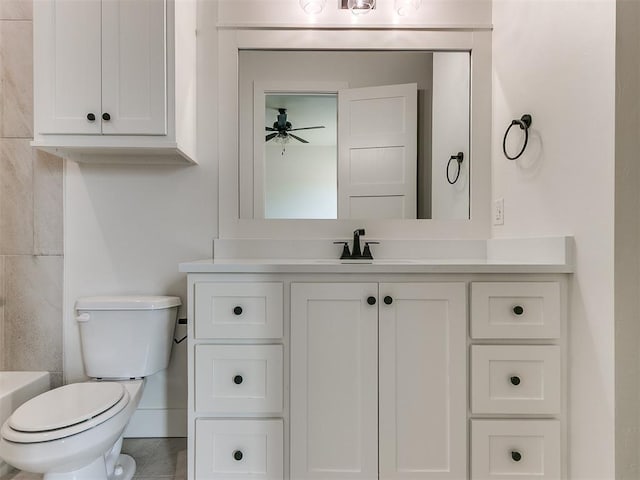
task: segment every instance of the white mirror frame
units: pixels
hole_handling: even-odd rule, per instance
[[[345,238],[356,228],[366,228],[369,238],[407,239],[432,238],[490,238],[491,174],[491,32],[487,30],[480,31],[458,30],[444,31],[413,29],[300,29],[220,28],[218,34],[218,55],[219,195],[219,238],[224,239],[243,238],[298,239]],[[299,50],[405,50],[470,51],[471,55],[470,190],[470,220],[379,220],[375,219],[293,220],[240,219],[239,212],[238,52],[243,49],[290,50],[293,44]]]

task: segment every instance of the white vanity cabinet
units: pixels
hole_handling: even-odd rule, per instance
[[[292,283],[291,291],[291,478],[302,479],[362,478],[399,479],[462,478],[466,477],[466,316],[465,283],[416,283]]]
[[[180,89],[193,87],[195,68],[184,64],[180,57],[192,58],[195,51],[195,2],[166,0],[42,0],[34,3],[34,146],[81,161],[113,161],[136,158],[145,160],[190,162],[193,138],[183,135],[184,128],[191,128],[190,119],[195,120],[194,98]],[[186,125],[176,125],[176,114],[180,115]]]
[[[281,265],[213,264],[208,272],[199,264],[193,264],[189,279],[189,480],[230,479],[308,480],[357,479],[376,480],[483,479],[561,479],[566,472],[566,367],[565,330],[567,277],[561,274],[512,273],[446,271],[446,267],[420,268],[355,265],[317,266],[294,263]]]
[[[246,478],[266,480],[282,480],[284,469],[284,428],[283,417],[284,375],[283,314],[283,282],[237,282],[199,281],[193,283],[190,304],[193,308],[189,330],[189,404],[190,459],[189,474],[191,479],[206,480],[211,479]]]
[[[560,282],[515,282],[472,282],[471,287],[471,381],[470,385],[471,435],[471,478],[481,480],[513,478],[524,479],[562,479],[562,438],[561,420],[563,409],[563,357],[562,328],[563,308]]]

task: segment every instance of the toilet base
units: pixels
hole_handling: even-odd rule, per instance
[[[136,469],[136,462],[131,456],[124,454],[119,454],[112,476],[108,476],[104,457],[102,456],[97,459],[89,465],[81,469],[72,472],[56,473],[45,473],[42,480],[131,480],[135,473]]]
[[[130,456],[125,454],[120,454],[118,460],[116,467],[115,467],[113,479],[109,480],[131,480],[135,473],[136,469],[136,463],[134,459]]]

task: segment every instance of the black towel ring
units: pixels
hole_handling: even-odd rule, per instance
[[[460,175],[461,169],[461,164],[464,158],[463,152],[458,152],[457,155],[452,155],[447,163],[446,172],[448,183],[452,185],[456,183]],[[453,180],[451,180],[449,172],[450,170],[450,165],[453,160],[457,160],[457,172]]]
[[[532,118],[530,114],[525,114],[518,120],[513,120],[507,129],[504,136],[503,141],[503,152],[506,158],[510,160],[515,160],[519,158],[524,152],[526,148],[528,141],[528,130],[532,123]],[[515,156],[511,156],[507,153],[506,148],[506,142],[509,132],[514,125],[518,125],[525,133],[525,138],[524,143],[519,153]]]

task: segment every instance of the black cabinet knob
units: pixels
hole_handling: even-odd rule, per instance
[[[90,121],[95,121],[96,118],[94,113],[88,113],[87,116],[87,120]]]
[[[243,383],[243,377],[241,375],[238,375],[234,376],[233,380],[236,385],[239,385]]]
[[[243,311],[242,307],[238,306],[236,306],[235,308],[234,306],[233,313],[236,315],[240,315],[244,312]]]
[[[372,296],[371,296],[367,298],[367,303],[370,305],[375,305],[376,303],[376,298]]]
[[[383,302],[387,305],[391,305],[393,302],[393,298],[389,296],[385,296]]]
[[[518,462],[522,459],[522,456],[520,452],[518,451],[511,451],[511,457],[513,461]]]
[[[519,376],[511,376],[510,379],[510,383],[515,386],[518,386],[521,382],[521,380]]]
[[[521,305],[517,305],[513,307],[513,313],[517,316],[519,316],[523,314],[524,313],[524,309]]]
[[[108,113],[103,113],[102,115],[102,119],[105,121],[109,121],[111,118],[110,114]]]
[[[233,458],[237,461],[241,461],[243,458],[243,452],[239,450],[237,450],[233,452]]]

